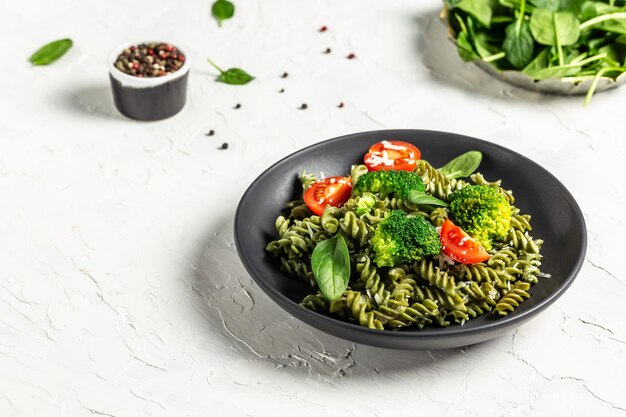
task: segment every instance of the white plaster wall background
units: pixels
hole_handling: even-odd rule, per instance
[[[624,89],[598,95],[586,110],[578,99],[537,95],[497,82],[472,66],[461,63],[437,20],[438,0],[352,0],[336,1],[274,0],[238,2],[237,16],[220,31],[209,17],[209,2],[63,0],[55,2],[0,0],[0,34],[5,39],[0,84],[0,416],[158,416],[393,415],[415,413],[438,415],[625,416],[622,378],[626,370],[626,324],[620,318],[626,286],[622,265],[623,210],[626,192],[619,184],[626,147],[622,128]],[[450,130],[503,144],[537,161],[561,179],[579,201],[587,221],[590,240],[587,260],[578,280],[552,308],[511,335],[464,349],[424,352],[398,352],[357,345],[318,332],[283,313],[251,281],[236,257],[231,232],[235,206],[248,184],[271,163],[304,146],[344,133],[383,128],[417,128]],[[136,123],[123,118],[113,109],[104,60],[117,43],[148,36],[177,40],[189,46],[194,63],[187,107],[177,117],[157,123]],[[77,44],[65,58],[48,68],[30,68],[25,59],[39,44],[69,35]],[[258,77],[253,84],[240,88],[216,84],[205,55],[225,66],[240,66]],[[228,151],[217,150],[223,141],[230,144]],[[316,31],[324,24],[330,28],[324,35]],[[352,51],[358,59],[344,59]],[[305,101],[307,111],[296,110]]]

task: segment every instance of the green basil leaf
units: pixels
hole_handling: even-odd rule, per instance
[[[481,162],[482,158],[482,153],[478,151],[469,151],[455,158],[442,167],[437,170],[449,179],[453,179],[467,177],[473,173],[477,169]]]
[[[455,4],[455,7],[460,9],[464,11],[472,16],[477,19],[480,24],[488,28],[490,27],[491,20],[493,11],[492,6],[489,1],[483,0],[462,0]]]
[[[523,69],[532,61],[534,52],[534,41],[528,23],[523,20],[519,20],[508,25],[505,31],[506,35],[503,45],[503,49],[506,54],[506,57],[513,67],[517,69]]]
[[[73,41],[70,39],[61,39],[49,43],[43,46],[32,55],[29,59],[30,62],[35,65],[47,65],[55,61],[64,55],[73,45]]]
[[[570,12],[555,12],[545,9],[536,8],[533,12],[530,19],[530,29],[533,36],[538,43],[551,46],[560,43],[561,46],[571,45],[577,42],[580,36],[580,22],[576,16]]]
[[[213,62],[209,59],[206,60],[216,69],[221,73],[217,78],[217,81],[232,85],[243,85],[248,83],[255,78],[241,69],[237,68],[231,68],[227,70],[223,70],[219,67]]]
[[[425,205],[440,206],[445,207],[449,204],[445,202],[422,191],[415,190],[411,190],[408,194],[407,200],[412,204],[419,205]]]
[[[317,284],[321,292],[327,300],[333,301],[341,297],[348,285],[350,276],[350,258],[347,246],[343,237],[339,233],[332,238],[322,241],[317,244],[311,256],[312,271]]]
[[[213,3],[212,10],[212,14],[218,22],[219,27],[221,27],[223,21],[232,18],[234,14],[235,10],[234,4],[227,0],[218,0]]]
[[[243,85],[248,83],[255,78],[241,69],[237,68],[232,68],[223,72],[218,76],[217,80],[224,83],[232,85]]]

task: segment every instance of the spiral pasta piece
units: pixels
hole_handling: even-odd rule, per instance
[[[509,231],[507,238],[510,240],[509,244],[519,250],[527,252],[531,252],[535,254],[539,254],[540,248],[543,242],[542,240],[535,240],[531,237],[525,232],[511,228]]]
[[[359,275],[359,278],[365,289],[370,292],[370,293],[374,299],[382,299],[386,298],[386,291],[385,286],[381,279],[376,266],[368,255],[364,255],[356,264],[356,270]]]
[[[501,315],[507,315],[520,305],[525,299],[530,297],[530,294],[527,292],[530,288],[530,283],[524,282],[517,282],[497,303],[495,306],[494,311]]]
[[[384,328],[382,323],[371,310],[371,303],[369,299],[358,291],[353,291],[349,290],[345,292],[345,302],[354,319],[356,319],[360,325],[368,328],[381,330]]]
[[[454,278],[446,272],[435,266],[432,261],[424,259],[415,264],[414,267],[415,272],[423,279],[429,282],[431,286],[433,286],[443,291],[450,296],[456,295],[456,286]]]

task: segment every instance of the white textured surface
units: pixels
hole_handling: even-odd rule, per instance
[[[51,2],[1,0],[0,31],[4,38],[0,84],[0,416],[276,416],[448,415],[625,416],[626,332],[623,244],[626,191],[623,186],[625,88],[596,96],[590,108],[583,109],[579,98],[546,97],[507,86],[460,62],[436,17],[440,3],[434,0],[287,0],[237,1],[237,16],[220,30],[209,16],[210,2],[60,0]],[[589,251],[583,270],[571,289],[539,318],[510,335],[467,349],[424,352],[396,352],[352,344],[320,333],[287,316],[253,284],[236,257],[231,230],[235,206],[246,187],[265,167],[299,148],[341,134],[383,128],[424,128],[459,132],[503,144],[537,161],[561,179],[579,201],[589,226]],[[107,79],[106,56],[120,42],[152,36],[187,44],[194,59],[187,107],[177,117],[157,123],[138,123],[124,119],[114,110]],[[50,67],[31,68],[25,59],[41,44],[68,35],[76,44],[67,56]],[[215,83],[205,55],[224,66],[241,66],[259,78],[247,87],[233,87]],[[222,141],[231,145],[226,151],[217,150]],[[324,24],[330,28],[325,34],[316,32]],[[358,59],[344,59],[352,51]],[[296,110],[305,101],[309,109]]]

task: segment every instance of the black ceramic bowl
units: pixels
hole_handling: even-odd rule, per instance
[[[532,318],[549,306],[569,287],[582,265],[586,249],[586,229],[582,214],[573,197],[557,179],[538,164],[519,154],[498,145],[465,136],[442,132],[411,130],[392,130],[359,133],[325,141],[299,151],[276,163],[257,178],[243,195],[235,216],[235,239],[238,252],[243,264],[254,280],[277,304],[294,316],[313,327],[351,341],[388,348],[403,349],[433,349],[457,347],[477,343],[502,335]],[[483,154],[483,160],[479,169],[487,179],[502,179],[505,187],[514,191],[517,206],[524,212],[532,215],[533,237],[545,239],[542,251],[544,257],[542,270],[553,275],[548,279],[542,279],[529,290],[532,296],[511,314],[502,318],[488,313],[463,324],[443,328],[406,329],[397,331],[377,331],[322,315],[299,306],[299,301],[312,290],[308,283],[290,277],[279,269],[279,264],[264,251],[265,244],[276,238],[274,223],[287,201],[300,196],[301,188],[297,176],[305,169],[310,172],[323,172],[327,175],[347,175],[352,164],[361,162],[369,147],[380,140],[401,140],[415,144],[422,152],[422,157],[436,166],[441,166],[454,157],[469,150],[480,150]]]
[[[142,78],[124,73],[115,67],[115,61],[121,52],[132,45],[151,42],[134,42],[121,45],[113,50],[109,58],[109,76],[116,108],[124,115],[132,119],[146,121],[153,121],[165,119],[173,116],[182,110],[186,101],[187,85],[191,61],[186,49],[182,49],[176,43],[175,45],[186,57],[184,64],[176,72],[160,77],[146,77]]]

